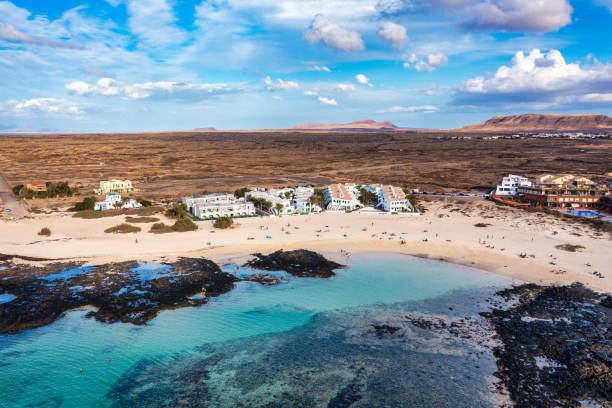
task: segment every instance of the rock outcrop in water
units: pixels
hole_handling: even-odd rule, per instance
[[[612,311],[609,296],[603,297],[575,282],[572,286],[549,287],[527,284],[499,292],[500,297],[519,302],[508,308],[500,308],[481,314],[490,322],[503,344],[495,349],[499,369],[496,375],[503,381],[517,407],[571,407],[592,406],[609,407],[612,399]]]
[[[119,321],[137,324],[144,324],[156,316],[160,310],[204,304],[207,300],[203,297],[189,298],[206,288],[206,296],[217,296],[231,290],[238,278],[221,270],[214,262],[201,258],[182,258],[173,263],[165,264],[140,263],[133,261],[89,267],[84,267],[79,263],[58,263],[39,267],[35,266],[6,264],[0,270],[0,293],[8,293],[17,297],[8,302],[0,303],[0,333],[12,333],[49,324],[59,318],[66,311],[85,306],[92,306],[97,309],[88,313],[88,317],[93,317],[100,321],[111,323]]]
[[[333,270],[343,266],[327,259],[314,251],[302,250],[285,251],[281,250],[272,253],[268,255],[263,255],[259,253],[253,254],[256,258],[250,261],[245,265],[258,269],[276,271],[284,270],[294,276],[305,277],[311,277],[328,278],[336,275]]]

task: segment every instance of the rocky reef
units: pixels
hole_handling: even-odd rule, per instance
[[[191,297],[205,289],[207,296],[217,296],[231,290],[238,279],[229,273],[223,272],[214,262],[201,258],[182,258],[173,263],[148,263],[133,261],[93,266],[84,266],[80,263],[58,263],[42,266],[4,263],[0,270],[0,294],[13,297],[9,302],[0,303],[0,333],[12,333],[49,324],[59,318],[64,312],[84,306],[92,306],[96,309],[87,316],[108,323],[119,321],[142,325],[157,315],[160,310],[203,304],[208,300],[204,297]]]
[[[497,294],[512,304],[508,307],[495,308],[491,312],[481,313],[491,324],[502,344],[494,349],[498,367],[496,375],[503,381],[517,407],[575,407],[590,406],[609,407],[612,399],[612,336],[610,332],[612,320],[611,297],[599,295],[580,284],[576,283],[569,286],[542,287],[534,284],[528,284],[501,291]]]
[[[274,285],[287,281],[287,277],[279,277],[266,273],[249,275],[240,279],[230,272],[224,272],[215,262],[202,258],[181,258],[172,263],[159,263],[131,261],[94,266],[85,266],[79,262],[56,262],[39,266],[9,262],[15,259],[30,261],[43,261],[42,259],[0,254],[0,333],[12,334],[49,324],[61,317],[64,312],[86,306],[96,308],[86,315],[106,323],[125,322],[141,325],[155,317],[162,310],[205,304],[208,297],[218,296],[231,290],[239,280],[255,282],[264,285]],[[278,251],[268,255],[257,254],[257,259],[249,263],[252,268],[272,271],[283,270],[295,276],[310,276],[326,278],[334,275],[332,270],[341,266],[312,251],[299,250],[290,252]],[[207,296],[197,296],[205,290]]]
[[[333,270],[343,266],[327,259],[318,253],[312,251],[302,250],[285,251],[281,250],[265,255],[258,253],[253,254],[256,258],[248,262],[245,266],[249,266],[257,269],[275,271],[283,270],[294,276],[305,277],[309,277],[328,278],[336,275]]]

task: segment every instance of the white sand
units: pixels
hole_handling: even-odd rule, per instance
[[[144,230],[136,234],[105,234],[104,229],[123,222],[124,216],[87,220],[49,215],[13,222],[0,221],[0,253],[59,259],[82,259],[92,264],[135,259],[148,260],[173,259],[180,256],[203,256],[218,262],[241,261],[254,252],[266,253],[279,249],[311,249],[341,261],[340,248],[354,253],[368,251],[389,251],[429,257],[472,266],[520,280],[539,283],[567,283],[579,281],[599,291],[609,293],[612,287],[612,243],[607,235],[595,236],[588,228],[567,223],[561,219],[513,210],[502,210],[480,200],[468,205],[460,206],[465,213],[444,208],[443,203],[430,204],[428,212],[420,217],[396,215],[327,213],[305,216],[290,216],[278,218],[260,217],[235,220],[239,225],[230,230],[214,230],[210,222],[198,222],[199,231],[156,235],[148,232],[151,224],[136,224]],[[575,253],[558,250],[554,246],[566,243],[582,245],[586,249]],[[45,226],[51,229],[52,237],[40,237],[36,233]],[[607,277],[601,279],[593,276],[592,271],[599,271]],[[485,228],[473,227],[480,222],[493,224]],[[522,252],[536,256],[523,259],[518,256]],[[553,274],[552,270],[564,270],[566,274]],[[494,218],[483,218],[483,214],[495,214]],[[400,236],[406,240],[406,245],[400,245]],[[448,217],[439,218],[440,213]]]

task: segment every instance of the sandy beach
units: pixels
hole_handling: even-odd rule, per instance
[[[612,277],[609,265],[612,252],[612,242],[608,234],[594,231],[587,225],[568,222],[558,217],[497,206],[481,199],[427,202],[427,212],[421,216],[357,213],[328,213],[294,216],[245,218],[236,220],[235,227],[229,230],[215,230],[210,221],[198,221],[199,231],[156,235],[149,233],[150,224],[137,224],[143,228],[140,233],[120,234],[103,233],[106,228],[123,222],[125,215],[89,220],[56,215],[41,215],[18,221],[0,221],[0,253],[5,254],[68,260],[84,260],[88,265],[127,260],[171,260],[181,256],[202,256],[217,262],[241,262],[255,252],[266,253],[280,249],[311,249],[343,263],[342,249],[351,253],[388,251],[426,257],[475,267],[522,281],[547,284],[581,282],[598,291],[609,293],[612,288]],[[582,245],[585,249],[575,252],[566,252],[555,247],[562,244]],[[43,226],[52,230],[51,237],[41,237],[36,234]],[[594,276],[593,271],[601,272],[605,278]],[[490,224],[485,227],[475,227],[479,223]],[[172,222],[158,215],[166,223]]]

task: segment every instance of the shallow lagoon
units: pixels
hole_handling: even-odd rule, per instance
[[[342,389],[352,385],[363,391],[362,407],[377,399],[391,406],[408,401],[415,406],[468,406],[471,398],[485,406],[491,404],[486,382],[495,367],[492,357],[482,356],[477,364],[465,357],[465,351],[426,349],[417,341],[385,345],[364,343],[358,331],[371,322],[409,311],[457,316],[474,315],[484,307],[483,300],[498,287],[510,285],[508,279],[470,268],[400,255],[365,254],[352,257],[347,269],[339,270],[337,277],[329,279],[296,278],[276,286],[262,286],[253,282],[241,282],[229,293],[214,299],[207,305],[163,312],[146,326],[123,324],[106,325],[84,317],[86,310],[73,311],[51,325],[12,336],[0,336],[0,407],[196,406],[206,401],[208,406],[275,404],[286,405],[325,405]],[[252,272],[239,270],[238,275]]]

